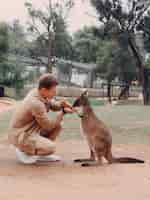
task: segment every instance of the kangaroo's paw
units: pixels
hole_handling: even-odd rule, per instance
[[[81,165],[82,167],[86,167],[93,166],[89,163],[82,163]]]
[[[93,159],[89,158],[87,159],[75,159],[74,162],[79,162],[77,163],[84,162],[90,162],[95,161]]]
[[[86,162],[81,164],[82,167],[93,167],[91,166],[96,167],[102,165],[100,164],[102,163],[96,161],[94,162]]]

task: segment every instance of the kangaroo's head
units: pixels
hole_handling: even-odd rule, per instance
[[[86,92],[85,90],[81,95],[81,96],[77,98],[73,104],[73,107],[78,107],[85,106],[89,105],[88,94],[87,90]]]

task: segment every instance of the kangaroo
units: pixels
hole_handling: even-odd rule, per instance
[[[115,158],[112,154],[112,137],[110,131],[106,125],[100,120],[98,119],[93,110],[88,99],[88,95],[87,91],[83,92],[80,97],[76,99],[74,103],[73,102],[73,107],[82,107],[82,115],[78,115],[81,117],[81,123],[83,131],[87,139],[90,150],[90,158],[88,159],[78,159],[74,161],[77,162],[81,162],[83,167],[84,166],[94,166],[101,165],[102,163],[102,159],[103,157],[107,160],[109,164],[116,163],[144,163],[144,161],[143,160],[127,157]]]

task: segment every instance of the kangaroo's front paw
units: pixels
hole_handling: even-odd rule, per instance
[[[81,166],[84,167],[89,167],[90,165],[90,163],[82,163]]]
[[[83,161],[80,159],[75,159],[74,162],[78,162],[78,163]]]

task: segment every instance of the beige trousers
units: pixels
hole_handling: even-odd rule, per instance
[[[54,153],[56,148],[55,141],[57,137],[60,133],[62,128],[61,129],[61,125],[60,125],[53,129],[49,132],[43,131],[42,130],[40,134],[34,133],[26,138],[23,142],[20,142],[17,144],[14,145],[22,151],[29,155],[49,155]]]

